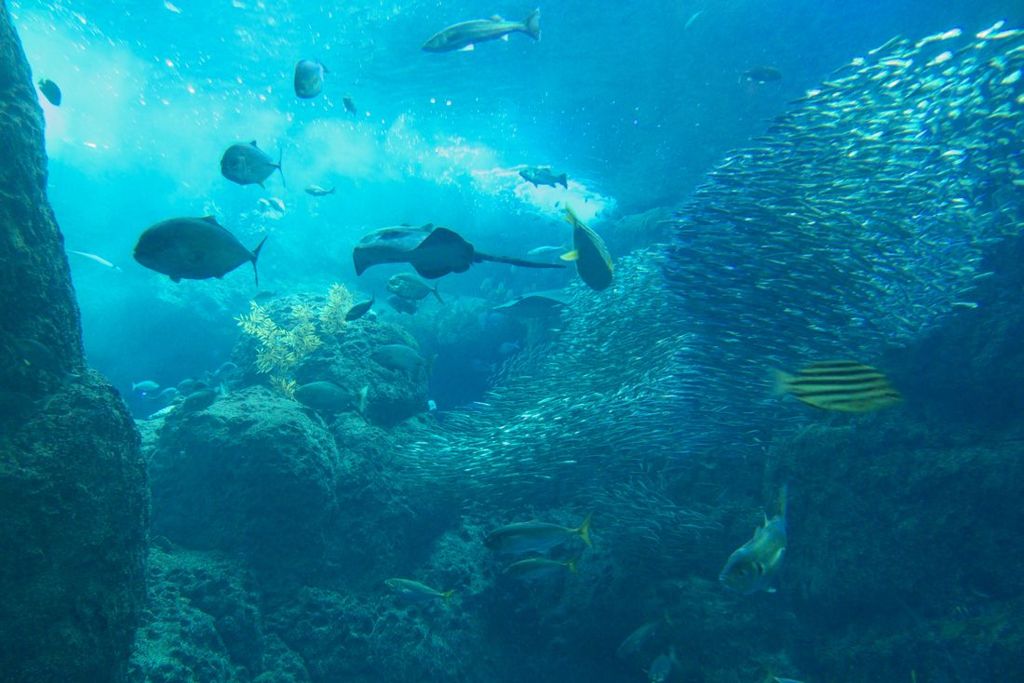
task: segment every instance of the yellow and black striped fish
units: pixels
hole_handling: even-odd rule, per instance
[[[821,409],[848,412],[867,412],[891,406],[902,400],[901,395],[891,385],[886,377],[875,368],[847,360],[832,360],[812,363],[794,375],[777,372],[777,387],[780,393],[788,393],[803,402]]]

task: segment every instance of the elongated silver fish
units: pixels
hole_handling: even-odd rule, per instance
[[[425,52],[446,52],[470,48],[477,43],[506,37],[509,33],[520,32],[525,33],[535,40],[540,40],[540,10],[535,8],[523,22],[507,21],[498,16],[487,19],[465,21],[448,27],[431,36],[422,47]]]

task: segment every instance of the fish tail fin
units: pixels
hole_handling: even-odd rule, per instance
[[[455,592],[454,590],[449,590],[442,593],[442,596],[446,605],[450,603],[451,598],[454,596]]]
[[[439,285],[436,285],[431,291],[433,294],[442,305],[446,304],[439,292]]]
[[[576,531],[576,532],[588,547],[592,547],[592,542],[590,536],[590,526],[592,517],[592,513],[589,513]]]
[[[563,261],[572,262],[578,260],[579,255],[577,250],[572,250],[563,254],[559,258]]]
[[[276,167],[280,174],[282,179],[282,186],[287,187],[284,176],[282,167],[283,153],[283,147],[279,147],[279,158]]]
[[[524,32],[526,33],[532,38],[539,41],[541,36],[540,27],[540,11],[539,8],[533,10],[526,18],[524,21]]]
[[[789,385],[793,377],[784,371],[778,370],[774,370],[773,376],[774,380],[773,394],[777,396],[781,396],[789,392]]]
[[[556,185],[561,184],[567,190],[567,174],[563,172],[556,180]]]
[[[258,288],[259,284],[257,262],[259,255],[269,235],[264,237],[253,251],[252,254],[252,262],[254,270],[255,283]]]

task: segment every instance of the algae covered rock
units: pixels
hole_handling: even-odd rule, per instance
[[[285,573],[300,572],[317,564],[336,506],[335,490],[339,455],[329,432],[299,404],[264,387],[251,387],[221,398],[202,411],[177,411],[166,420],[150,464],[154,516],[153,531],[190,548],[223,550],[242,554],[253,566]]]
[[[146,483],[137,434],[119,395],[100,377],[85,368],[78,309],[73,294],[63,241],[46,196],[47,167],[42,118],[31,75],[5,3],[0,3],[0,142],[5,154],[0,168],[0,289],[3,311],[0,321],[0,654],[0,677],[6,682],[99,683],[124,680],[136,621],[145,599],[143,566],[148,516]]]

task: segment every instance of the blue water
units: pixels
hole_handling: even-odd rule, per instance
[[[222,304],[241,309],[253,289],[244,268],[220,282],[174,287],[130,261],[131,250],[141,229],[168,216],[215,214],[249,246],[265,231],[273,236],[260,263],[265,289],[289,291],[341,281],[362,292],[380,290],[385,276],[354,277],[348,251],[360,234],[384,225],[428,222],[455,227],[483,248],[518,250],[566,242],[555,201],[575,198],[584,220],[678,204],[720,156],[763,130],[766,121],[836,66],[897,34],[923,35],[957,25],[982,26],[996,18],[1019,21],[1022,11],[1014,2],[769,3],[653,2],[604,7],[568,2],[542,8],[542,40],[535,44],[522,34],[466,53],[428,54],[418,50],[426,35],[467,16],[525,13],[516,7],[425,3],[265,4],[246,2],[143,3],[13,2],[12,9],[35,74],[55,79],[65,92],[65,104],[59,110],[45,104],[51,199],[70,248],[100,255],[124,269],[115,273],[73,255],[71,260],[91,362],[122,388],[145,377],[166,384],[220,363],[236,331],[224,324]],[[287,189],[276,174],[265,189],[234,186],[219,175],[217,161],[228,143],[253,139],[274,156],[282,149]],[[312,101],[297,101],[291,89],[292,66],[299,58],[320,59],[329,69],[324,95]],[[509,169],[522,164],[551,165],[573,179],[571,195],[528,188]],[[740,72],[762,63],[779,67],[783,81],[753,88],[737,84]],[[521,290],[524,276],[478,271],[446,280],[443,287],[473,291],[488,273]],[[259,197],[279,197],[288,208],[281,220],[253,220]],[[301,192],[310,183],[338,187],[338,195],[317,201]],[[360,114],[348,117],[340,104],[350,94]]]
[[[834,422],[749,388],[772,365],[869,349],[875,358],[919,341],[891,320],[925,330],[938,316],[920,315],[890,290],[876,301],[841,292],[852,305],[829,309],[844,273],[807,295],[807,310],[836,324],[812,339],[758,318],[793,291],[755,292],[748,261],[731,265],[715,235],[659,232],[676,250],[663,252],[645,232],[627,232],[624,218],[651,210],[693,209],[692,193],[733,149],[742,148],[837,68],[898,34],[914,39],[959,26],[968,35],[1004,18],[1010,28],[1024,25],[1020,0],[845,2],[813,0],[595,3],[569,0],[542,7],[540,42],[518,33],[467,52],[429,54],[419,48],[432,33],[457,21],[499,13],[517,21],[532,7],[462,2],[293,2],[152,0],[144,3],[10,2],[35,78],[53,78],[64,91],[60,108],[44,102],[50,197],[68,249],[101,256],[116,267],[68,252],[90,363],[115,384],[138,419],[162,406],[131,387],[143,379],[167,386],[207,375],[231,359],[241,334],[235,320],[258,292],[323,295],[332,283],[343,283],[360,300],[375,294],[379,318],[408,330],[431,365],[426,397],[439,409],[415,437],[357,433],[350,442],[378,439],[409,459],[395,470],[394,523],[411,509],[408,568],[427,566],[425,527],[467,558],[480,549],[468,539],[498,524],[552,514],[563,524],[578,524],[580,508],[596,509],[597,538],[615,549],[583,569],[590,581],[572,588],[572,603],[593,609],[591,623],[563,604],[545,613],[548,596],[505,590],[484,606],[496,642],[511,637],[524,652],[542,648],[551,661],[530,661],[523,672],[557,672],[557,680],[644,680],[644,669],[608,654],[635,627],[660,613],[682,584],[703,600],[692,614],[675,604],[677,622],[739,609],[734,631],[709,631],[693,647],[719,663],[749,642],[778,655],[779,669],[749,667],[728,682],[759,681],[791,671],[802,646],[786,628],[799,612],[807,629],[838,616],[807,605],[824,592],[812,580],[784,585],[782,602],[725,603],[714,580],[729,551],[749,538],[753,500],[771,510],[779,475],[756,491],[774,428],[867,425],[873,455],[913,440],[890,422]],[[538,271],[487,264],[436,281],[446,305],[427,297],[414,317],[387,308],[387,279],[404,268],[390,265],[355,276],[351,249],[363,235],[386,225],[431,223],[453,228],[485,252],[523,257],[537,246],[568,248],[572,238],[562,215],[567,204],[607,239],[618,265],[614,300],[580,288],[573,270]],[[173,282],[133,261],[132,249],[144,228],[169,217],[214,215],[249,248],[268,238],[259,260],[259,288],[247,263],[219,280]],[[970,360],[948,358],[949,348],[978,342],[953,336],[891,373],[908,398],[907,416],[956,423],[979,415],[1009,423],[1020,396],[986,391],[998,370],[963,370]],[[561,288],[583,301],[553,348],[535,343],[534,331],[487,309],[520,294]],[[264,187],[235,185],[220,175],[219,160],[227,145],[253,140],[283,165]],[[971,681],[972,662],[944,650],[921,658],[891,654],[876,680],[908,681],[912,671],[945,671],[924,681]],[[772,462],[789,480],[794,509],[808,528],[829,508],[815,475]],[[298,59],[318,59],[329,69],[322,96],[297,100],[291,80]],[[569,188],[533,187],[517,175],[524,165],[548,165],[569,177]],[[859,637],[870,630],[842,586],[834,597]],[[956,403],[954,374],[987,378],[969,392],[971,411]],[[912,625],[936,615],[914,595],[899,613]],[[755,84],[741,76],[758,65],[778,68],[782,81]],[[896,492],[843,492],[851,509]],[[601,592],[625,575],[644,587],[631,595]],[[438,476],[436,508],[416,508],[432,476]],[[964,593],[999,594],[983,578],[962,581]],[[345,566],[345,581],[379,587],[379,579]],[[809,672],[844,646],[837,635],[817,661],[801,659]],[[444,612],[435,625],[460,636],[458,612]],[[736,237],[737,255],[755,252],[756,232]],[[746,332],[738,345],[718,344],[720,330]],[[837,537],[849,539],[864,520],[853,514]],[[437,550],[431,570],[449,578],[458,571],[442,564]],[[324,198],[303,192],[312,183],[337,190]],[[667,268],[676,292],[660,278],[664,263],[686,257]],[[268,212],[259,200],[282,201],[284,212]],[[457,680],[433,674],[434,661],[417,680]],[[478,515],[451,533],[464,508]],[[644,346],[652,339],[671,340],[678,348]],[[917,471],[905,460],[896,465],[909,480]],[[680,477],[694,500],[677,499]],[[794,549],[811,567],[814,548]],[[999,268],[990,254],[974,269]],[[341,100],[348,95],[359,111],[347,114]],[[700,278],[703,257],[714,278]],[[929,393],[946,401],[928,408]]]

